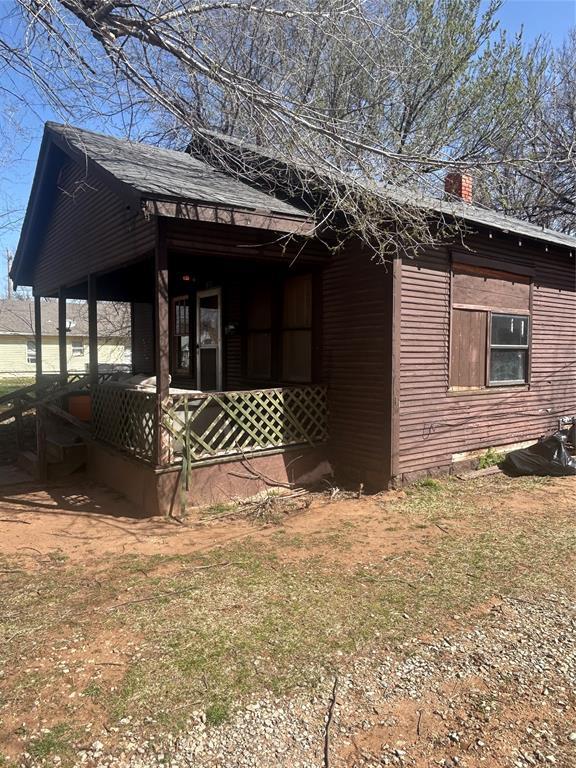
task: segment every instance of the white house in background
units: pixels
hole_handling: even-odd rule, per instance
[[[0,299],[0,378],[34,376],[36,372],[36,346],[34,334],[34,302],[28,299]],[[98,354],[99,368],[131,368],[131,322],[129,305],[101,302],[98,306]],[[89,359],[88,340],[88,315],[86,302],[67,302],[67,350],[68,372],[87,372]],[[43,373],[59,372],[58,320],[58,301],[49,299],[42,302],[42,357]]]

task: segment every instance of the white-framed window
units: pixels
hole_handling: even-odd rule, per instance
[[[72,357],[84,357],[84,341],[82,337],[72,338],[71,344],[72,348]]]
[[[530,318],[526,315],[521,315],[498,313],[491,313],[490,324],[489,381],[490,386],[526,384],[528,375],[529,333]]]
[[[28,364],[36,364],[36,344],[35,340],[28,340],[26,346],[26,360]]]

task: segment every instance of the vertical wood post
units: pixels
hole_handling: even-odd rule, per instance
[[[38,479],[41,481],[47,481],[46,439],[43,407],[39,404],[36,408],[36,437],[37,467]],[[41,381],[43,372],[42,351],[42,321],[41,300],[41,296],[34,296],[34,303],[35,338],[36,358],[36,382],[37,388]]]
[[[97,279],[95,275],[90,275],[88,281],[88,326],[89,348],[89,365],[90,391],[93,393],[98,383],[98,338],[97,315]]]
[[[59,361],[60,379],[63,386],[67,383],[67,354],[66,303],[66,297],[62,288],[59,292],[58,303],[58,328],[59,350]]]
[[[41,296],[34,296],[34,320],[36,363],[36,384],[39,384],[43,373],[42,350],[42,337],[41,304]]]
[[[402,273],[402,259],[400,255],[393,259],[391,281],[391,353],[388,359],[391,363],[390,374],[390,429],[389,442],[390,460],[389,473],[391,482],[398,475],[400,428],[400,391],[401,311]]]
[[[169,464],[170,458],[170,439],[169,434],[163,426],[163,406],[167,401],[169,395],[170,371],[169,346],[170,342],[169,303],[169,288],[168,259],[164,218],[157,218],[154,279],[155,323],[155,364],[156,386],[156,462],[160,467]]]

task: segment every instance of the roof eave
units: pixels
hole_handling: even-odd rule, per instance
[[[143,209],[149,215],[231,225],[271,230],[295,235],[310,236],[315,233],[315,219],[306,215],[299,216],[268,210],[243,208],[223,205],[216,202],[210,203],[187,200],[176,200],[162,199],[150,197],[142,200]]]

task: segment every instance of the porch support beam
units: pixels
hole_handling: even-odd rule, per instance
[[[41,298],[40,296],[34,296],[34,330],[35,334],[36,374],[36,381],[39,382],[42,376],[43,369],[42,354],[42,341]]]
[[[265,210],[235,208],[226,206],[193,203],[182,201],[177,202],[148,200],[144,202],[144,211],[152,216],[182,219],[193,221],[200,221],[269,230],[305,236],[312,236],[315,231],[315,220],[311,217],[277,213]]]
[[[170,463],[170,435],[163,425],[163,407],[169,397],[170,373],[169,344],[170,340],[169,315],[169,278],[165,220],[159,216],[157,221],[154,280],[155,324],[155,364],[156,386],[156,461],[158,466],[164,466]]]
[[[89,364],[90,390],[93,392],[98,383],[98,338],[97,315],[97,279],[95,275],[91,274],[88,280],[88,326],[89,348]]]
[[[68,375],[67,364],[67,331],[66,324],[67,320],[66,303],[66,295],[64,290],[60,288],[58,299],[58,329],[59,351],[59,365],[60,377],[62,384],[66,384]]]

